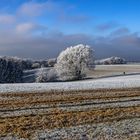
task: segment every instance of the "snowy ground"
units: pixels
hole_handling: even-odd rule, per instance
[[[87,73],[87,77],[98,78],[113,76],[119,75],[123,75],[124,71],[127,74],[140,73],[140,64],[124,64],[122,65],[96,65],[95,69],[93,70],[88,71]],[[32,70],[28,70],[24,71],[23,75],[22,79],[23,77],[23,82],[26,83],[34,83],[36,78],[36,75],[39,70],[40,69],[34,69]],[[48,68],[43,68],[47,71],[46,72],[50,70],[51,69],[53,68],[50,67],[46,67]]]
[[[93,89],[114,88],[125,88],[140,87],[140,74],[133,74],[135,75],[120,76],[116,77],[112,77],[96,79],[82,81],[66,82],[48,83],[33,83],[15,84],[0,84],[0,93],[13,92],[31,92],[42,91],[59,90],[80,90]]]
[[[124,72],[127,74],[140,73],[140,64],[124,64],[122,65],[96,65],[95,69],[90,71],[89,70],[88,76],[96,78],[103,77],[113,76],[118,75],[123,75]]]

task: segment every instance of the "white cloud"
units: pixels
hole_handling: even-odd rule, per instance
[[[34,29],[35,27],[35,25],[31,23],[24,23],[17,25],[16,30],[18,33],[25,33],[30,31]]]
[[[24,33],[27,33],[37,31],[44,31],[48,28],[47,27],[40,25],[28,22],[26,23],[22,23],[17,25],[16,28],[16,32],[18,33],[22,33],[20,34]]]
[[[33,33],[32,35],[32,30],[37,30],[31,26],[34,23],[30,24],[23,25],[19,27],[25,27],[24,28],[28,32],[20,34],[16,34],[14,30],[10,30],[0,31],[0,55],[9,55],[22,57],[43,58],[56,57],[60,52],[61,51],[67,47],[81,43],[86,44],[88,44],[94,47],[96,54],[96,58],[101,58],[113,56],[118,56],[126,58],[128,60],[140,60],[140,54],[139,56],[140,50],[140,37],[137,35],[131,34],[131,36],[122,36],[119,38],[113,38],[113,40],[108,36],[102,40],[98,37],[96,37],[96,38],[91,35],[79,34],[71,34],[67,35],[60,32],[59,34],[57,31],[55,35],[54,31],[52,34],[47,34],[43,35],[37,34],[35,37]],[[22,32],[23,28],[20,30]]]
[[[16,20],[15,16],[6,14],[4,15],[0,15],[0,23],[3,24],[11,24],[15,22]]]
[[[42,3],[33,2],[29,2],[25,3],[22,5],[21,6],[18,11],[19,14],[27,16],[38,16],[44,13],[44,11],[49,11],[53,9],[54,7],[54,3],[53,3],[49,1]]]

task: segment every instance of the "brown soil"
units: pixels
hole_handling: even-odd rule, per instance
[[[25,114],[23,115],[16,116],[12,115],[9,117],[0,117],[0,136],[5,136],[8,134],[14,134],[21,137],[31,137],[34,133],[36,130],[47,129],[59,128],[79,125],[82,124],[88,124],[95,123],[108,122],[119,121],[124,119],[128,119],[140,117],[140,105],[134,106],[129,105],[131,106],[124,107],[120,107],[112,108],[114,107],[106,108],[102,108],[90,109],[85,111],[80,108],[76,111],[72,111],[70,110],[64,111],[59,108],[54,106],[54,108],[50,109],[50,112],[33,114],[28,114],[25,110]],[[1,99],[0,104],[0,109],[6,112],[7,109],[10,109],[12,113],[13,111],[14,113],[14,109],[18,108],[20,111],[20,108],[28,108],[36,106],[47,105],[51,106],[54,105],[63,104],[67,105],[68,103],[72,103],[72,104],[85,102],[91,100],[93,101],[99,99],[97,100],[102,100],[109,101],[114,100],[119,101],[119,99],[126,98],[130,98],[130,102],[132,97],[139,97],[140,95],[140,88],[136,88],[138,89],[115,89],[111,90],[107,89],[101,90],[79,91],[64,92],[64,91],[60,92],[52,91],[52,93],[21,93],[9,94],[11,93],[4,94],[0,94]]]

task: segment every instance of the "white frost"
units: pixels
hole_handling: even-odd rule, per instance
[[[136,87],[140,87],[140,75],[130,75],[128,76],[123,76],[115,77],[105,78],[89,80],[79,81],[70,82],[66,82],[48,83],[31,83],[13,84],[1,84],[0,87],[0,93],[13,92],[31,92],[42,91],[59,90],[78,90],[95,89],[112,88],[127,88]]]

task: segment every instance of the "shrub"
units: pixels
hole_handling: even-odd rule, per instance
[[[36,82],[52,82],[57,81],[57,75],[55,69],[51,69],[49,70],[45,68],[43,68],[39,69],[39,71],[37,73]]]
[[[36,80],[36,82],[46,82],[47,80],[47,73],[45,69],[46,68],[40,68],[36,75],[37,75]]]
[[[84,45],[80,44],[79,45],[70,47],[65,50],[61,52],[57,59],[57,64],[56,62],[55,68],[57,72],[59,80],[66,81],[72,80],[76,80],[84,78],[86,76],[86,72],[87,68],[92,67],[90,66],[94,64],[94,56],[93,51],[88,45]]]
[[[53,82],[57,81],[57,74],[55,69],[54,68],[50,70],[49,69],[47,76],[47,81],[49,82]]]

